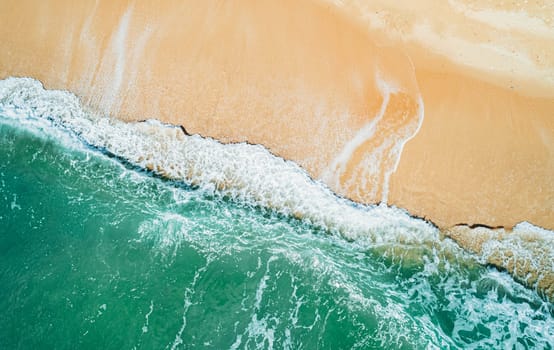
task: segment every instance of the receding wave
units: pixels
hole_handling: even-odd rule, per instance
[[[75,95],[65,91],[45,90],[40,82],[29,78],[10,78],[0,82],[0,109],[3,115],[20,123],[40,125],[46,121],[73,141],[78,140],[121,158],[136,166],[150,170],[164,177],[195,186],[207,193],[270,209],[278,213],[305,221],[346,239],[374,244],[385,243],[415,244],[440,242],[441,234],[435,226],[423,220],[412,217],[404,210],[383,205],[375,206],[363,206],[338,197],[322,184],[313,180],[297,164],[272,155],[265,147],[245,143],[223,144],[211,138],[185,134],[180,127],[149,120],[144,122],[129,123],[97,115],[84,109]],[[523,283],[550,297],[554,297],[554,233],[523,223],[508,233],[480,228],[458,227],[445,231],[446,235],[477,256],[480,263],[493,265],[506,270]]]
[[[273,155],[262,146],[243,143],[235,144],[223,144],[215,140],[196,135],[188,136],[178,127],[150,120],[144,122],[128,123],[106,117],[100,117],[84,111],[75,95],[63,91],[45,90],[39,81],[27,78],[10,78],[0,82],[0,102],[4,109],[4,114],[11,112],[14,117],[35,118],[39,120],[47,119],[77,136],[89,145],[100,148],[133,164],[150,170],[170,179],[179,180],[208,192],[268,208],[282,214],[304,220],[340,235],[349,240],[363,239],[375,242],[419,243],[438,240],[438,230],[430,223],[411,217],[405,210],[383,206],[361,206],[338,197],[320,183],[314,181],[296,164]]]
[[[492,265],[507,271],[522,283],[536,290],[554,300],[554,233],[525,222],[515,226],[513,230],[495,229],[480,227],[471,228],[463,225],[453,227],[446,230],[446,234],[467,250],[477,254],[481,263]]]

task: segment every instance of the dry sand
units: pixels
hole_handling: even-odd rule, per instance
[[[315,178],[325,181],[335,192],[368,204],[385,201],[446,227],[460,223],[510,227],[524,220],[554,230],[554,3],[543,2],[498,6],[496,1],[443,1],[325,0],[317,1],[283,0],[190,1],[174,0],[159,2],[134,1],[5,0],[0,3],[0,77],[28,76],[41,80],[47,88],[66,89],[76,93],[88,107],[128,120],[155,119],[186,126],[188,131],[227,141],[246,141],[263,144],[279,156],[296,161]]]

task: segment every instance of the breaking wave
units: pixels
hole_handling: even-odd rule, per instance
[[[313,180],[297,164],[275,156],[262,146],[244,143],[232,144],[223,144],[213,139],[194,135],[186,135],[180,127],[166,124],[153,120],[130,123],[107,117],[98,116],[83,110],[76,95],[63,91],[45,90],[40,82],[29,78],[10,78],[0,82],[0,104],[3,114],[14,118],[40,121],[47,120],[77,137],[89,145],[121,158],[132,164],[152,171],[169,179],[182,181],[206,192],[270,209],[287,216],[292,216],[338,234],[349,240],[367,240],[373,243],[385,242],[418,243],[436,241],[439,236],[438,231],[432,224],[412,217],[404,210],[386,206],[363,206],[338,197],[323,185]]]
[[[158,175],[196,187],[207,194],[227,198],[250,205],[269,209],[277,213],[299,219],[349,240],[373,245],[390,243],[409,244],[436,244],[445,236],[451,238],[464,248],[477,256],[479,262],[506,270],[522,283],[550,297],[554,296],[554,234],[526,223],[516,226],[513,231],[507,232],[482,228],[456,227],[441,233],[433,224],[411,216],[404,210],[384,205],[370,206],[357,204],[337,196],[322,184],[310,178],[304,170],[294,163],[275,156],[262,146],[243,143],[223,144],[214,139],[188,134],[180,127],[151,120],[140,122],[125,122],[112,118],[97,115],[84,109],[75,95],[65,91],[45,90],[40,82],[29,78],[8,78],[0,82],[0,112],[4,117],[23,125],[28,123],[34,128],[49,128],[48,133],[55,133],[77,147],[85,145],[99,149],[135,166],[150,170]]]

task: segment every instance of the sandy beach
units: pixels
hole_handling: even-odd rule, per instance
[[[427,218],[442,228],[460,224],[510,227],[523,221],[554,230],[554,47],[554,4],[498,5],[494,2],[442,1],[336,1],[166,1],[162,3],[54,0],[41,2],[22,0],[0,2],[0,78],[25,75],[42,81],[47,89],[66,89],[78,95],[83,103],[96,111],[131,121],[151,118],[186,127],[189,133],[212,137],[225,142],[245,141],[266,146],[271,152],[302,165],[313,178],[325,182],[334,192],[365,204],[382,202],[408,209],[412,214]]]

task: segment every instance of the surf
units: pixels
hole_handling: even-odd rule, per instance
[[[54,348],[72,345],[137,348],[175,348],[200,346],[220,348],[421,348],[548,347],[554,344],[553,305],[478,257],[495,248],[490,241],[477,254],[464,251],[436,227],[401,210],[382,206],[361,206],[334,195],[322,185],[310,179],[296,164],[274,156],[261,146],[242,144],[227,145],[195,135],[189,137],[178,127],[155,122],[126,123],[85,110],[74,95],[67,92],[44,90],[38,81],[18,79],[0,82],[1,192],[7,199],[0,214],[0,241],[6,262],[0,265],[1,294],[26,296],[15,302],[10,297],[0,298],[6,317],[15,328],[0,329],[0,342],[10,347],[51,344]],[[539,230],[524,223],[514,231]],[[326,205],[305,209],[317,199]],[[549,235],[549,231],[537,231],[536,236]]]
[[[264,146],[245,143],[224,144],[214,139],[186,133],[181,127],[150,120],[139,122],[124,122],[108,116],[102,116],[84,108],[76,96],[66,91],[46,90],[39,81],[28,78],[10,78],[0,82],[0,106],[2,114],[19,123],[38,125],[46,122],[53,126],[53,133],[60,133],[71,142],[84,144],[139,168],[148,170],[161,177],[186,184],[206,194],[265,209],[315,226],[349,241],[371,246],[389,243],[432,246],[444,244],[444,239],[453,239],[473,254],[480,263],[509,271],[519,281],[549,298],[554,294],[554,265],[554,234],[545,230],[535,233],[541,229],[524,222],[508,235],[497,235],[476,230],[450,229],[442,232],[430,222],[412,216],[405,210],[384,205],[362,205],[337,196],[323,184],[310,178],[304,170],[294,163],[273,155]],[[472,247],[471,240],[484,242],[480,247]]]

